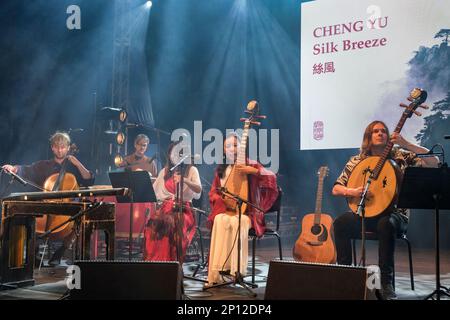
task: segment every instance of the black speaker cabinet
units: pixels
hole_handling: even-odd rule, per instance
[[[79,267],[79,277],[81,288],[79,289],[74,288],[70,292],[70,299],[77,300],[103,300],[122,299],[145,300],[180,300],[182,295],[182,280],[183,282],[182,268],[178,262],[154,262],[132,261],[76,261],[75,266]]]
[[[291,261],[274,260],[270,262],[265,296],[265,300],[364,300],[375,296],[366,289],[367,269],[363,267],[358,267],[337,265],[319,264]]]

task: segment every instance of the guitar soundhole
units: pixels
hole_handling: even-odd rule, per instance
[[[313,225],[311,229],[311,233],[314,235],[319,235],[321,233],[321,229],[322,229],[320,225]]]

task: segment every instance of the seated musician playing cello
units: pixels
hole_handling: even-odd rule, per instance
[[[145,153],[147,150],[150,141],[147,135],[143,134],[140,134],[135,137],[134,143],[135,151],[131,154],[125,157],[123,161],[119,166],[120,167],[130,168],[132,171],[141,170],[148,171],[152,177],[157,177],[157,170],[154,159],[146,156]]]
[[[74,156],[69,154],[71,142],[70,136],[64,132],[55,132],[50,139],[50,144],[53,155],[53,159],[49,160],[44,160],[38,161],[30,165],[12,165],[8,164],[3,166],[3,170],[9,171],[17,174],[26,180],[31,181],[32,183],[42,187],[47,191],[52,191],[53,186],[48,178],[60,173],[63,166],[65,171],[74,175],[79,186],[89,186],[93,184],[94,180],[94,175]],[[72,232],[63,239],[63,245],[57,249],[49,261],[49,266],[55,266],[60,264],[61,258],[74,240],[74,232]]]
[[[235,241],[238,228],[238,215],[230,212],[220,191],[220,187],[225,187],[232,170],[236,170],[249,176],[249,201],[265,211],[261,212],[248,205],[246,211],[241,214],[241,253],[240,274],[245,277],[248,261],[248,234],[250,227],[254,228],[257,236],[262,236],[265,229],[264,213],[271,208],[278,196],[277,182],[275,174],[265,168],[256,161],[247,160],[247,165],[236,164],[239,141],[237,134],[231,134],[224,140],[224,163],[218,165],[209,194],[211,210],[208,220],[208,224],[212,228],[208,272],[208,285],[222,282],[221,272],[229,273],[234,276],[238,270],[237,261],[237,245]]]
[[[333,195],[351,198],[360,198],[364,187],[352,188],[347,186],[350,176],[357,165],[366,158],[372,156],[381,156],[389,140],[401,148],[394,146],[389,157],[397,164],[402,173],[407,166],[437,167],[438,159],[434,157],[424,158],[417,158],[415,153],[427,153],[428,149],[411,143],[406,140],[398,133],[389,134],[387,126],[381,121],[373,121],[365,129],[360,153],[349,160],[341,174],[336,181],[332,190]],[[381,273],[381,297],[386,300],[395,299],[396,295],[392,283],[393,279],[395,239],[399,233],[406,231],[408,220],[407,210],[393,209],[394,210],[385,214],[365,219],[366,231],[376,231],[379,241],[379,265]],[[348,212],[337,217],[334,223],[334,231],[338,264],[350,265],[352,262],[351,239],[357,237],[361,234],[361,218],[352,212]],[[368,198],[373,197],[373,193],[369,189]]]

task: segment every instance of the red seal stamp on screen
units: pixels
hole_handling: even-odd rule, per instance
[[[316,140],[322,140],[324,136],[324,125],[322,121],[315,121],[313,125],[313,138]]]

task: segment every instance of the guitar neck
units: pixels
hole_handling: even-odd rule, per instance
[[[319,177],[318,185],[317,190],[316,202],[314,220],[314,224],[320,224],[321,213],[322,211],[323,191],[323,187],[324,177]]]
[[[245,165],[246,163],[246,151],[248,138],[248,134],[250,126],[250,121],[245,121],[243,132],[237,155],[237,159],[236,163]]]
[[[394,145],[390,140],[389,140],[377,164],[374,169],[372,174],[372,178],[375,180],[377,179]],[[408,117],[409,116],[405,113],[404,112],[396,127],[394,131],[394,133],[400,133]],[[390,137],[387,138],[390,139]]]

